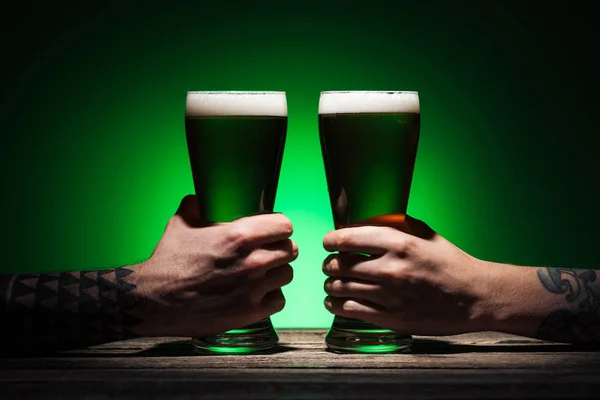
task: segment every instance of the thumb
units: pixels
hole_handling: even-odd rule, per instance
[[[207,224],[201,214],[200,209],[201,209],[198,197],[195,195],[189,194],[184,197],[181,201],[179,206],[176,212],[176,215],[180,216],[188,225],[194,227],[198,227],[207,225]]]
[[[408,215],[406,215],[404,223],[404,227],[400,230],[406,231],[405,232],[424,239],[430,239],[435,235],[435,231],[431,228],[424,222]]]
[[[435,235],[435,231],[428,226],[425,222],[404,214],[389,214],[387,215],[377,216],[361,220],[359,225],[365,225],[384,226],[391,227],[408,234],[424,239],[430,239]]]

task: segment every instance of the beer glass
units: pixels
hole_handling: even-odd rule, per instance
[[[335,229],[352,226],[371,225],[392,226],[405,218],[417,149],[420,127],[420,106],[417,92],[357,91],[321,92],[319,104],[319,135]],[[359,320],[336,316],[325,340],[330,350],[338,352],[379,353],[408,351],[413,336],[381,328]]]
[[[285,92],[187,92],[186,104],[185,127],[190,162],[200,215],[206,222],[227,222],[250,215],[273,212],[287,129],[287,105]],[[269,317],[250,325],[211,337],[194,338],[193,343],[200,353],[225,353],[240,354],[264,351],[276,345],[278,337]]]

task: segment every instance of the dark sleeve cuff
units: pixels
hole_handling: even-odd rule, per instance
[[[9,290],[11,283],[14,279],[16,275],[0,275],[0,313],[6,313],[8,306]]]

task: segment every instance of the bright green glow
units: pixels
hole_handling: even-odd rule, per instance
[[[236,335],[240,335],[247,334],[256,333],[256,329],[234,329],[236,330],[231,330],[226,332],[226,334]]]
[[[183,196],[194,191],[183,129],[186,90],[286,90],[289,115],[288,134],[275,209],[286,214],[295,224],[294,238],[300,247],[294,281],[284,289],[287,299],[286,309],[272,318],[276,327],[331,327],[332,316],[323,308],[322,238],[333,226],[318,140],[317,111],[320,90],[418,90],[421,104],[421,133],[408,213],[424,220],[456,244],[479,258],[525,264],[562,265],[597,268],[597,197],[589,192],[597,180],[597,145],[584,135],[595,132],[596,91],[576,88],[589,88],[592,64],[583,57],[561,57],[563,50],[592,39],[578,38],[563,24],[549,24],[544,18],[552,6],[525,13],[506,4],[490,9],[486,2],[476,2],[464,9],[442,1],[435,8],[424,2],[395,2],[380,7],[322,2],[317,5],[249,2],[249,8],[224,2],[200,2],[167,8],[129,6],[127,2],[114,2],[101,9],[83,2],[78,7],[46,8],[43,13],[23,12],[27,23],[14,23],[12,37],[17,38],[3,53],[7,60],[1,110],[4,131],[10,136],[0,146],[3,177],[3,272],[89,269],[135,263],[148,258]],[[562,98],[570,101],[556,101],[556,87]]]
[[[375,334],[378,333],[395,333],[394,331],[383,329],[351,329],[350,332],[358,334],[361,333]],[[342,331],[345,329],[338,329]]]
[[[388,353],[395,352],[401,350],[406,350],[406,347],[402,347],[395,345],[367,345],[363,346],[358,346],[346,349],[346,351],[357,353]]]
[[[256,347],[227,347],[213,346],[205,348],[209,351],[213,353],[224,354],[248,354],[257,352]]]

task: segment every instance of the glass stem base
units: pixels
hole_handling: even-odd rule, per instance
[[[279,339],[269,317],[254,324],[238,329],[228,331],[224,333],[209,337],[196,338],[192,338],[196,353],[203,354],[250,354],[264,352],[274,347],[278,343]]]
[[[325,338],[325,342],[330,350],[339,353],[396,353],[409,352],[413,337],[409,334],[401,334],[391,330],[381,328],[363,321],[335,316],[333,323]]]

